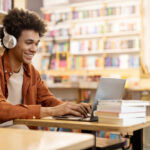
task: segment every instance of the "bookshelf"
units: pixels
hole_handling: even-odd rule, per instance
[[[49,74],[53,76],[68,76],[72,75],[83,76],[90,75],[88,76],[96,75],[109,76],[111,71],[112,75],[113,74],[117,73],[121,75],[121,76],[128,77],[132,76],[133,75],[134,77],[138,77],[139,72],[140,73],[139,69],[116,69],[108,68],[106,69],[102,69],[96,70],[98,69],[92,70],[81,70],[67,69],[51,70],[43,70],[39,73],[44,74]]]
[[[141,6],[142,0],[128,0],[124,2],[117,0],[104,0],[102,1],[84,2],[70,5],[62,6],[56,6],[51,9],[46,9],[42,8],[42,12],[44,13],[48,26],[49,31],[42,40],[41,46],[39,51],[42,55],[41,56],[41,65],[40,70],[41,74],[45,74],[53,76],[69,76],[73,75],[82,76],[93,76],[97,75],[102,76],[110,76],[113,74],[117,74],[124,78],[133,77],[140,77],[141,65],[140,63],[142,47],[141,43],[143,39],[141,37],[142,32],[141,17]],[[60,65],[63,58],[64,65]]]
[[[125,87],[128,89],[137,90],[143,89],[143,77],[149,78],[149,75],[145,75],[144,56],[144,39],[143,33],[145,29],[143,29],[143,0],[128,0],[124,1],[118,0],[105,0],[101,1],[94,1],[68,5],[64,6],[55,6],[50,9],[44,8],[41,9],[45,16],[45,19],[48,25],[49,30],[45,36],[41,41],[41,45],[39,50],[40,60],[41,63],[39,69],[42,77],[47,83],[50,90],[62,90],[65,96],[70,88],[78,90],[78,96],[81,101],[85,98],[84,93],[91,92],[90,101],[94,98],[95,90],[100,76],[111,77],[119,77],[129,79],[128,83],[133,83],[128,85],[132,85]],[[60,67],[60,54],[65,55],[65,65]],[[74,81],[78,84],[74,86]]]

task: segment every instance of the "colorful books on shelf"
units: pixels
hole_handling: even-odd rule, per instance
[[[96,18],[100,17],[109,16],[119,16],[124,15],[124,16],[136,14],[137,8],[138,7],[134,5],[122,6],[120,8],[120,4],[119,6],[110,6],[104,7],[100,6],[100,8],[95,8],[94,10],[91,6],[91,9],[76,10],[72,11],[72,18],[73,20],[82,19]]]
[[[140,47],[139,42],[140,42],[139,38],[130,38],[126,39],[122,38],[116,38],[112,39],[106,39],[108,40],[100,39],[94,39],[86,40],[86,39],[78,41],[79,40],[74,40],[71,42],[70,51],[71,54],[80,55],[81,55],[81,53],[86,55],[93,54],[113,53],[117,53],[115,52],[122,53],[139,52]]]
[[[101,39],[95,40],[97,39],[91,39],[93,40],[89,40],[73,41],[71,42],[71,46],[70,50],[71,54],[82,54],[80,53],[87,54],[91,54],[95,52],[95,53],[98,52],[96,53],[100,52],[103,48],[103,40]]]
[[[46,60],[43,60],[41,68],[45,70],[48,66],[48,69],[54,69],[58,70],[63,68],[72,69],[95,70],[106,69],[106,70],[115,68],[116,69],[130,69],[134,68],[139,69],[140,67],[140,63],[141,37],[140,39],[141,31],[141,25],[140,4],[139,0],[130,2],[130,0],[127,2],[120,1],[114,2],[100,2],[97,6],[97,3],[90,2],[77,5],[68,5],[67,9],[62,6],[59,11],[52,10],[48,11],[46,10],[42,12],[45,14],[45,19],[48,24],[48,31],[43,40],[45,43],[40,49],[41,52],[44,52],[47,57],[51,57],[50,58],[48,63],[48,58],[45,57]],[[53,54],[55,53],[62,53],[64,52],[68,52],[68,56],[62,55]]]
[[[140,65],[140,57],[137,55],[122,54],[118,56],[109,55],[106,57],[105,58],[105,67],[118,67],[123,69],[130,68],[138,68]]]
[[[149,106],[150,104],[148,101],[136,100],[101,100],[98,102],[97,109],[94,113],[94,115],[98,117],[98,121],[101,123],[115,124],[120,125],[131,125],[144,122],[146,121],[146,106]]]
[[[89,57],[85,56],[72,56],[71,59],[70,63],[71,65],[71,69],[96,69],[103,68],[104,66],[104,59],[102,57],[94,56],[87,56]]]
[[[64,42],[54,43],[50,41],[49,43],[49,41],[45,42],[47,41],[44,42],[40,45],[39,50],[41,52],[49,53],[50,54],[58,52],[68,52],[69,50],[69,42]]]
[[[8,10],[12,9],[12,0],[0,0],[0,12],[8,12]]]
[[[134,15],[138,14],[138,5],[134,4],[127,5],[125,4],[122,6],[123,5],[109,6],[106,7],[107,4],[106,3],[104,4],[100,3],[102,4],[95,5],[95,7],[93,8],[94,7],[89,8],[85,7],[84,9],[84,7],[78,10],[74,6],[70,6],[72,10],[72,11],[67,9],[63,11],[57,12],[51,12],[53,13],[46,12],[45,15],[45,20],[49,22],[57,22],[61,20],[63,22],[71,19],[74,20],[81,20],[90,19],[106,17],[117,16],[127,16]],[[94,6],[92,3],[90,4],[93,6]]]
[[[61,28],[59,29],[52,29],[47,33],[46,37],[54,37],[52,38],[56,37],[54,38],[61,37],[66,37],[67,38],[69,34],[69,28]]]
[[[70,16],[69,12],[62,12],[58,13],[59,12],[55,13],[45,13],[45,18],[44,16],[45,20],[45,21],[52,22],[52,23],[59,22],[63,22],[69,20],[69,14]]]
[[[126,35],[126,32],[134,33],[135,32],[139,32],[140,30],[140,28],[138,22],[132,21],[128,22],[122,21],[117,22],[113,21],[115,22],[111,21],[113,22],[101,23],[94,23],[78,24],[74,26],[76,27],[72,28],[71,32],[73,40],[75,38],[82,38],[83,35],[83,38],[88,38],[88,34],[92,39],[92,36],[96,38],[96,37],[100,38],[98,37],[103,37],[104,35],[110,36],[108,35],[112,36],[112,33],[117,34],[117,32],[120,36],[120,33],[125,33]],[[103,33],[108,33],[106,34]]]

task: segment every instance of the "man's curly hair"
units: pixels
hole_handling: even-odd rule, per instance
[[[33,30],[38,33],[41,38],[46,31],[46,25],[42,19],[35,13],[34,12],[22,9],[15,8],[11,10],[10,10],[6,16],[4,17],[3,21],[3,25],[5,28],[5,29],[7,32],[8,33],[15,36],[18,39],[21,34],[23,30]]]

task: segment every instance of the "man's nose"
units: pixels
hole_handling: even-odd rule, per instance
[[[31,48],[32,53],[33,52],[37,52],[38,48],[34,43]]]

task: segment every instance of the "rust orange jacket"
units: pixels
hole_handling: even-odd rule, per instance
[[[41,79],[39,72],[34,68],[32,64],[24,64],[24,75],[23,79],[22,96],[22,104],[14,105],[10,104],[7,100],[8,94],[8,81],[12,73],[7,51],[6,50],[4,54],[0,59],[0,123],[14,119],[22,119],[39,118],[40,116],[40,108],[41,106],[46,107],[50,106],[51,107],[61,104],[63,102],[57,99],[48,89],[44,83]]]

